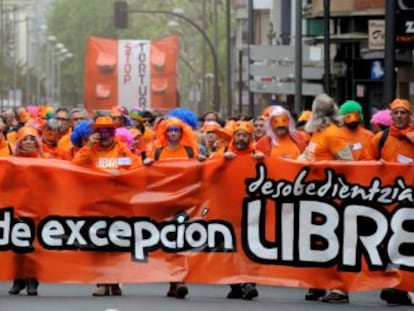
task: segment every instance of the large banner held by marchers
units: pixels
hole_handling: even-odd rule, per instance
[[[43,282],[123,283],[179,281],[222,284],[248,282],[285,286],[363,290],[393,287],[414,291],[414,225],[413,186],[414,166],[401,164],[379,164],[375,162],[330,162],[310,163],[269,158],[262,162],[255,162],[249,155],[229,161],[215,159],[201,163],[192,160],[157,163],[115,176],[75,166],[68,162],[57,160],[27,159],[0,159],[0,280],[9,280],[16,277],[35,276]]]
[[[178,106],[176,68],[179,50],[179,40],[175,35],[157,40],[121,40],[93,37],[88,37],[85,65],[85,104],[88,111],[108,110],[115,106],[122,106],[128,108],[139,107],[143,110],[155,110],[165,112]]]

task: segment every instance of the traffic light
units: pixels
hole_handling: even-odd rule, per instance
[[[120,28],[127,28],[128,26],[128,5],[126,1],[116,1],[114,4],[114,23],[115,27]]]

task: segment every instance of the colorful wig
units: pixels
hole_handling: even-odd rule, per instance
[[[194,112],[187,108],[176,108],[172,110],[165,116],[166,118],[173,117],[177,118],[184,122],[188,125],[194,130],[198,130],[198,119]]]
[[[380,110],[375,113],[372,117],[370,121],[371,124],[376,124],[381,125],[385,127],[387,127],[391,126],[392,121],[391,116],[391,110],[387,109],[383,109],[385,110]]]
[[[132,132],[126,128],[122,127],[118,127],[120,128],[116,128],[115,132],[115,136],[118,140],[119,141],[126,145],[131,151],[133,147],[133,144],[134,136]]]
[[[90,125],[94,122],[90,120],[81,120],[76,126],[73,130],[70,136],[70,139],[73,145],[80,148],[84,139],[86,140],[92,132]]]

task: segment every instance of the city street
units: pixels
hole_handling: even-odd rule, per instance
[[[231,300],[225,298],[230,287],[222,285],[206,285],[190,284],[189,288],[190,292],[189,298],[182,300],[164,297],[168,284],[130,284],[123,286],[124,293],[123,297],[96,297],[90,296],[95,286],[91,285],[72,285],[40,284],[38,297],[28,297],[25,293],[18,296],[10,296],[7,292],[11,282],[1,282],[0,287],[0,311],[20,311],[24,310],[37,311],[50,311],[54,310],[65,311],[105,311],[168,310],[175,311],[195,310],[199,311],[210,310],[240,311],[245,310],[270,310],[285,311],[316,310],[320,311],[329,310],[389,310],[394,307],[387,305],[379,299],[379,291],[374,291],[350,294],[351,304],[326,304],[318,302],[308,302],[303,299],[306,289],[295,289],[264,286],[259,286],[259,299],[253,301]],[[411,306],[394,306],[400,310],[412,310]]]

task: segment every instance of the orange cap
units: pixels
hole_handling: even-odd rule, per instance
[[[237,121],[234,126],[234,133],[235,133],[240,130],[243,130],[249,133],[250,134],[252,134],[254,129],[252,123],[248,121]]]
[[[30,136],[39,137],[38,131],[33,127],[29,126],[24,126],[20,128],[17,133],[16,140],[19,141],[26,137],[26,136]]]
[[[410,112],[411,112],[411,105],[408,100],[396,98],[396,99],[392,100],[394,101],[390,104],[390,109],[393,110],[398,108],[402,108]]]

